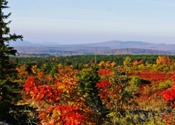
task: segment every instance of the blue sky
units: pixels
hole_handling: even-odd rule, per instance
[[[24,36],[24,40],[32,42],[40,43],[45,42],[66,44],[79,43],[87,43],[102,42],[111,40],[134,41],[142,41],[156,43],[175,43],[175,0],[13,0],[9,2],[10,9],[7,10],[12,13],[11,19],[13,21],[10,25],[12,33],[22,34]]]

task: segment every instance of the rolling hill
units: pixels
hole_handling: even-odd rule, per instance
[[[103,54],[107,55],[112,54],[169,54],[174,55],[175,53],[175,44],[167,44],[163,43],[159,44],[145,42],[135,41],[118,41],[112,40],[114,41],[110,41],[98,43],[80,44],[72,44],[68,45],[60,44],[36,44],[28,42],[23,41],[21,42],[15,42],[10,46],[14,46],[18,51],[21,54],[48,55],[77,55],[92,54],[96,53],[97,54]],[[19,44],[14,44],[17,43]]]

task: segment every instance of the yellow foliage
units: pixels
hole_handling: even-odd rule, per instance
[[[172,63],[172,62],[169,57],[170,56],[158,56],[157,61],[156,59],[156,64],[161,65],[171,65]]]
[[[18,77],[23,79],[24,77],[24,79],[28,77],[28,73],[26,65],[23,65],[16,68],[16,69],[18,72]]]

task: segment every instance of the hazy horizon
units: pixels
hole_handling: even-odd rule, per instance
[[[175,1],[173,0],[118,0],[91,0],[87,1],[83,0],[41,0],[18,0],[16,1],[9,1],[10,10],[9,8],[7,12],[12,12],[12,15],[10,19],[12,22],[10,25],[11,29],[11,33],[15,32],[15,33],[24,35],[24,41],[29,41],[33,43],[47,43],[49,42],[61,44],[72,44],[95,43],[109,41],[113,40],[128,41],[140,41],[152,43],[160,43],[175,44],[175,16],[173,16],[175,12]]]

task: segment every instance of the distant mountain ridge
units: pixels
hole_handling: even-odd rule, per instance
[[[88,47],[86,46],[90,47],[94,47],[107,48],[112,49],[129,48],[135,48],[148,49],[165,50],[174,50],[175,48],[175,44],[158,43],[153,43],[138,41],[124,41],[112,40],[114,41],[109,41],[97,43],[93,43],[77,44],[65,44],[49,43],[33,43],[26,41],[15,41],[10,43],[11,46],[16,46],[14,47],[18,46],[19,48],[19,46],[23,47],[21,46],[34,47],[71,47],[69,46],[74,47],[84,47],[82,46]]]
[[[11,41],[10,44],[10,46],[16,47],[17,46],[31,46],[33,44],[31,42],[25,41]]]
[[[175,50],[175,44],[171,44],[159,43],[151,43],[147,42],[135,41],[106,41],[108,42],[97,43],[89,44],[85,44],[90,46],[93,47],[107,47],[111,49],[117,49],[128,48],[132,48],[147,49],[162,50],[168,51]]]
[[[174,54],[175,52],[175,44],[156,43],[152,43],[137,41],[120,41],[114,40],[112,41],[108,41],[99,43],[95,43],[77,44],[52,44],[46,43],[48,44],[35,44],[30,42],[22,41],[19,42],[17,41],[10,45],[15,47],[20,53],[39,53],[53,54],[57,54],[64,53],[63,56],[66,52],[66,55],[70,55],[91,54],[95,53],[112,54],[116,54],[120,53],[125,54]]]

